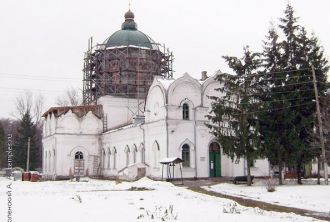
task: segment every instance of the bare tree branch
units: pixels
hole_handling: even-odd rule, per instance
[[[24,114],[28,112],[30,113],[33,119],[36,123],[40,122],[43,110],[44,101],[46,100],[44,98],[42,94],[35,95],[30,91],[25,91],[24,94],[21,94],[16,97],[15,102],[15,111],[10,114],[17,119],[21,119]]]
[[[38,95],[34,97],[34,109],[33,107],[34,118],[36,122],[36,123],[40,123],[43,111],[45,98],[44,97],[42,94],[38,94]]]
[[[77,106],[82,104],[82,94],[79,89],[71,88],[69,89],[67,89],[62,96],[59,96],[56,101],[56,104],[60,106]]]
[[[30,112],[31,110],[33,97],[32,99],[32,92],[30,91],[25,91],[24,94],[20,94],[20,95],[16,97],[15,102],[15,106],[16,110],[12,114],[13,116],[19,119],[27,112]]]

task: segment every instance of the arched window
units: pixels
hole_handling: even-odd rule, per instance
[[[133,145],[132,151],[133,153],[133,162],[135,165],[136,161],[136,157],[137,149],[136,145]]]
[[[141,163],[145,163],[145,149],[143,144],[141,143],[140,147],[141,157]]]
[[[83,160],[83,153],[80,151],[79,151],[75,153],[75,159],[78,160]]]
[[[108,161],[107,168],[110,169],[111,165],[110,167],[110,163],[111,153],[110,148],[108,148]]]
[[[182,156],[183,164],[182,162],[183,167],[190,167],[190,148],[188,144],[184,144],[182,147]]]
[[[54,165],[52,167],[54,172],[57,170],[55,169],[56,163],[56,156],[55,149],[53,149],[53,161],[52,165]]]
[[[101,162],[101,168],[104,169],[105,167],[106,154],[104,149],[102,149],[102,154],[101,159],[102,157]]]
[[[113,169],[116,169],[116,164],[117,152],[115,146],[113,149]]]
[[[48,161],[49,165],[48,167],[50,173],[51,171],[52,173],[52,167],[51,169],[52,164],[52,160],[51,151],[48,151],[49,163]]]
[[[186,103],[184,103],[182,107],[182,110],[183,120],[189,120],[189,105]]]
[[[47,153],[49,152],[45,151],[44,165],[45,171],[46,173],[48,169],[47,168],[48,164],[48,160]]]
[[[129,157],[130,151],[128,146],[127,145],[125,150],[126,156],[126,166],[128,166],[130,162],[129,159]]]
[[[160,149],[159,145],[157,141],[155,141],[153,145],[154,159],[154,168],[158,168],[159,167],[160,153]]]

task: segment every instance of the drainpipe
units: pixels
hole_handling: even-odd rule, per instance
[[[194,139],[195,153],[194,157],[195,161],[195,178],[197,178],[197,145],[196,130],[196,108],[194,108]]]

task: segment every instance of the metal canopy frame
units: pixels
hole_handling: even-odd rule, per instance
[[[177,157],[172,157],[170,158],[166,158],[160,161],[160,164],[162,164],[162,182],[164,179],[164,165],[166,165],[167,174],[167,178],[166,181],[174,181],[175,177],[174,172],[174,168],[176,164],[178,164],[180,168],[181,180],[181,184],[183,184],[182,168],[182,164],[183,160],[181,158]],[[172,175],[171,172],[171,166],[172,168]]]

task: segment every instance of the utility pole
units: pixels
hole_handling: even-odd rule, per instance
[[[29,170],[29,165],[30,151],[30,137],[28,137],[28,141],[27,154],[26,170],[27,173]]]
[[[317,114],[319,126],[320,141],[321,147],[321,151],[322,151],[321,155],[324,168],[324,174],[325,184],[328,185],[328,178],[327,165],[325,151],[325,147],[323,131],[323,126],[320,109],[318,92],[317,88],[315,70],[313,64],[312,67],[312,71],[314,88],[315,94],[316,104]]]

